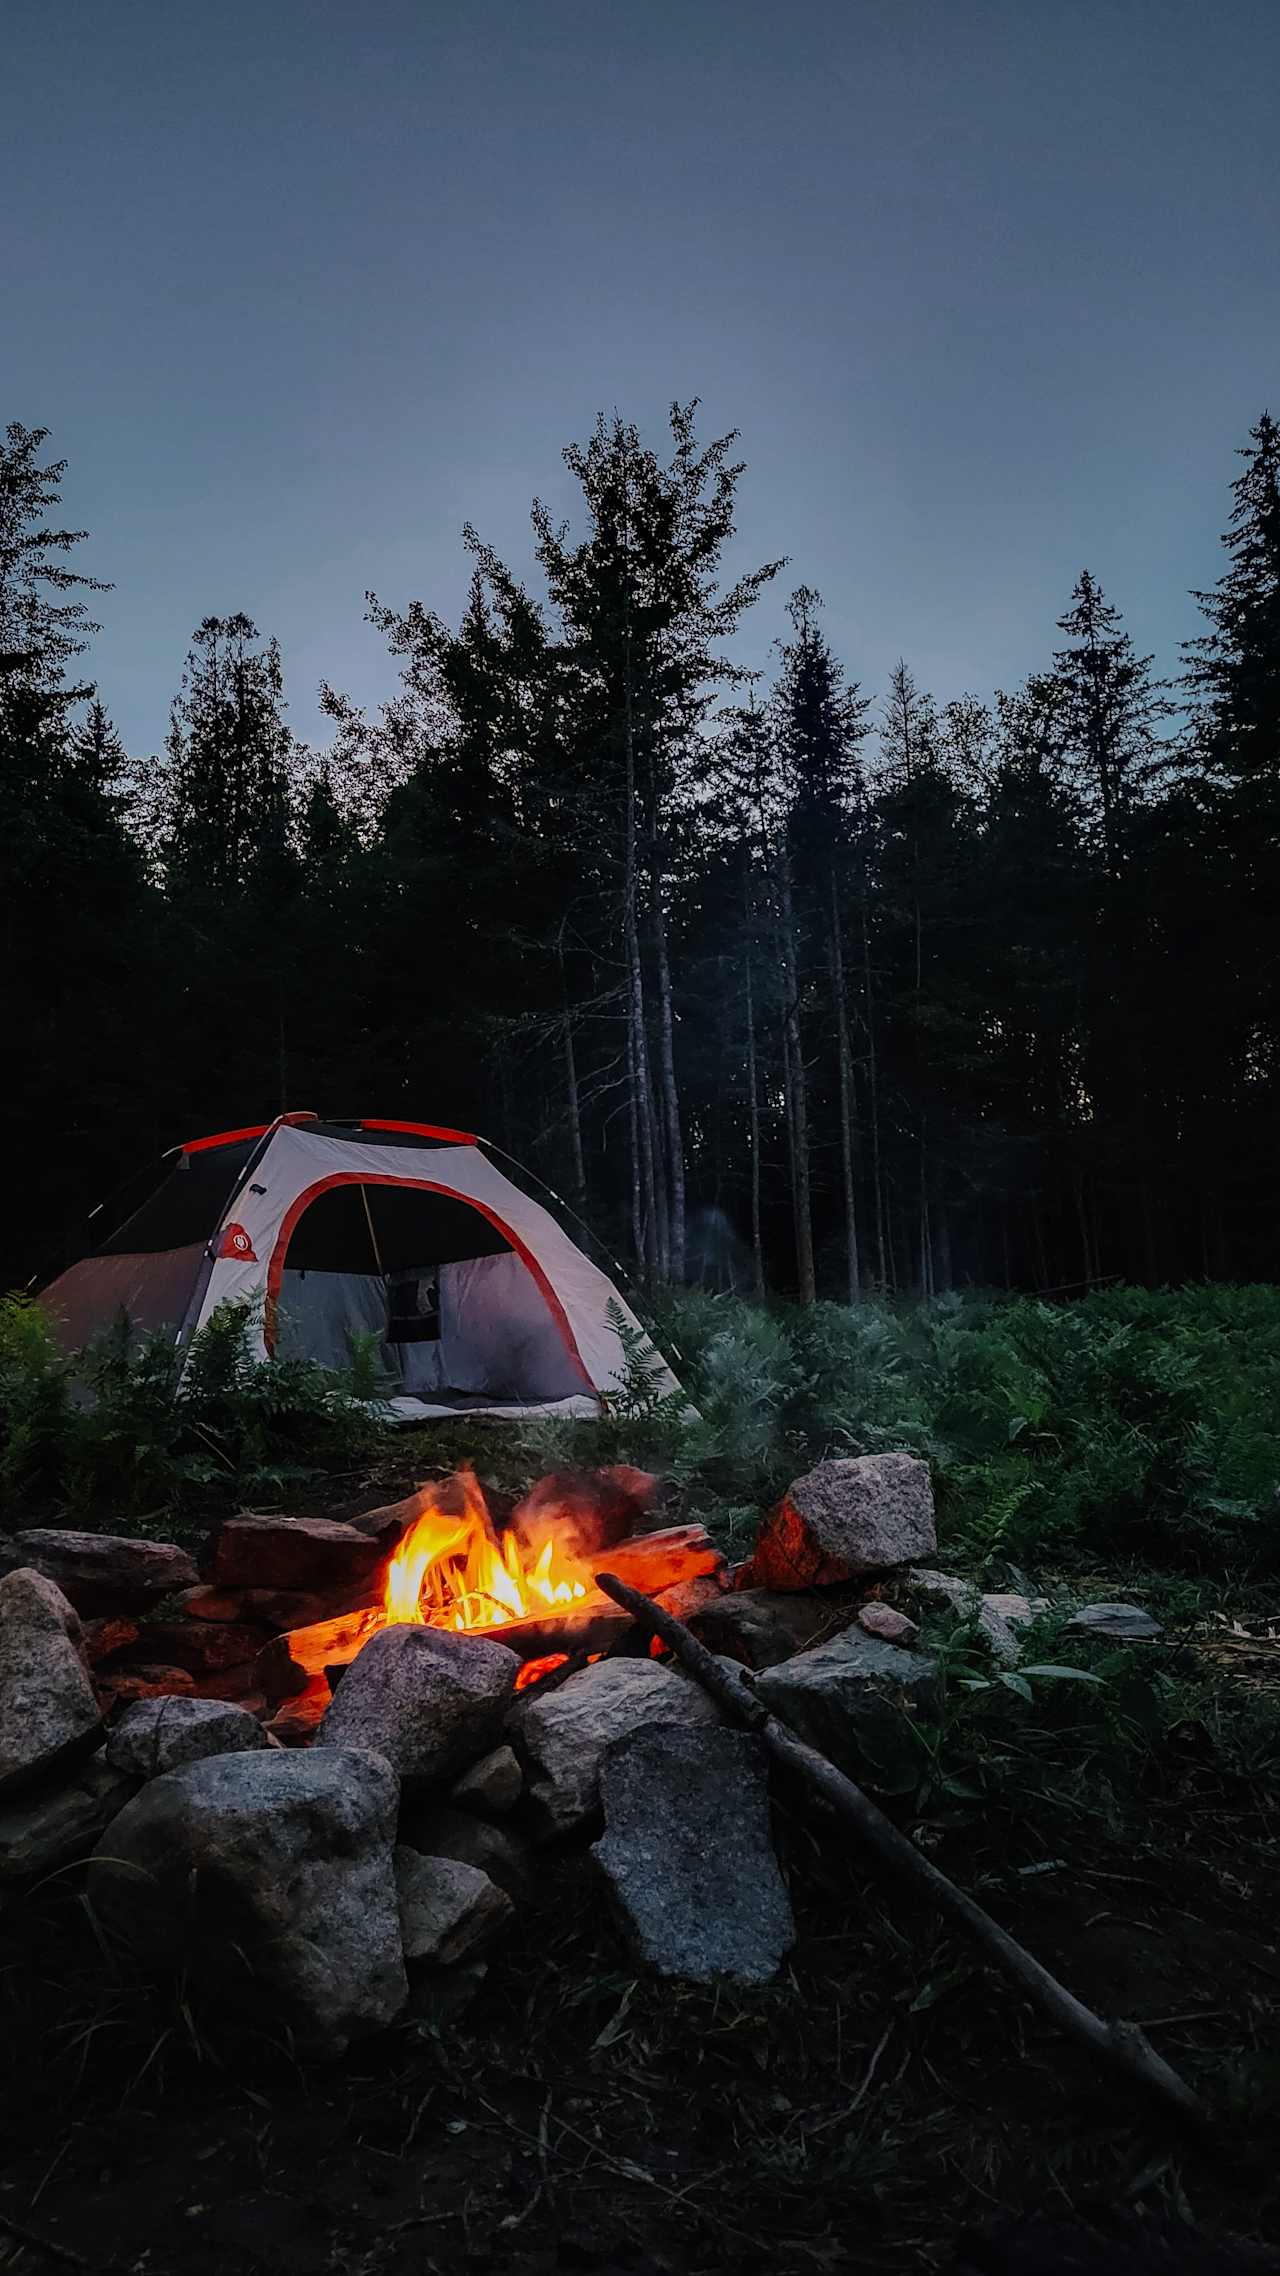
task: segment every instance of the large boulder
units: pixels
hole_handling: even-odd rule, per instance
[[[743,1985],[769,1982],[794,1940],[794,1917],[771,1844],[766,1759],[758,1740],[724,1729],[645,1725],[610,1746],[599,1774],[606,1832],[593,1850],[637,1957],[660,1975],[702,1983],[723,1979]]]
[[[852,1774],[893,1790],[905,1787],[920,1773],[921,1757],[911,1735],[910,1721],[938,1713],[943,1691],[937,1663],[930,1657],[875,1638],[855,1626],[834,1639],[760,1674],[755,1681],[755,1694],[802,1738]]]
[[[213,1995],[258,2012],[267,2002],[281,2014],[304,2052],[337,2056],[356,2036],[392,2021],[407,1997],[393,1860],[399,1785],[389,1765],[371,1754],[330,1748],[321,1752],[276,1750],[218,1755],[157,1777],[117,1816],[90,1867],[90,1898],[101,1921],[145,1966],[166,1971],[181,1968]]]
[[[425,1783],[451,1777],[497,1742],[521,1662],[514,1652],[489,1639],[416,1624],[384,1626],[366,1643],[344,1674],[315,1738],[317,1747],[362,1747],[381,1754],[403,1778]]]
[[[653,1660],[615,1659],[590,1665],[544,1696],[534,1689],[512,1709],[507,1728],[516,1751],[526,1765],[528,1801],[538,1829],[545,1838],[565,1833],[592,1816],[599,1807],[599,1771],[609,1745],[645,1723],[694,1726],[719,1722],[716,1705],[695,1685]]]
[[[174,1544],[50,1528],[29,1529],[15,1538],[26,1562],[57,1583],[78,1611],[87,1616],[133,1611],[198,1582],[198,1571],[189,1553]]]
[[[386,1542],[376,1534],[370,1535],[352,1525],[320,1518],[246,1514],[224,1522],[215,1549],[214,1582],[221,1588],[251,1588],[315,1593],[337,1588],[355,1591],[369,1582],[386,1557]]]
[[[39,1878],[88,1856],[102,1832],[135,1791],[135,1782],[98,1753],[79,1767],[68,1782],[39,1793],[0,1803],[0,1883]]]
[[[829,1585],[910,1562],[932,1551],[937,1544],[933,1499],[927,1464],[905,1453],[886,1453],[826,1461],[793,1482],[763,1529],[752,1556],[753,1578],[767,1589],[797,1590]]]
[[[194,1761],[218,1755],[264,1749],[270,1745],[266,1732],[256,1718],[239,1705],[190,1697],[171,1696],[142,1699],[128,1706],[110,1731],[106,1757],[113,1766],[135,1778],[150,1779]]]
[[[422,1855],[403,1844],[395,1851],[395,1871],[405,1961],[446,1967],[475,1953],[511,1922],[515,1912],[510,1898],[480,1869],[452,1859]]]
[[[75,1610],[48,1581],[29,1569],[19,1568],[0,1581],[0,1796],[17,1794],[74,1767],[96,1749],[101,1739],[101,1717],[92,1684],[75,1642],[81,1629]]]

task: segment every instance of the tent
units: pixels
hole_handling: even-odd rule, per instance
[[[169,1332],[185,1347],[224,1301],[247,1304],[256,1356],[303,1355],[335,1368],[349,1364],[353,1335],[372,1336],[392,1381],[388,1411],[402,1421],[464,1413],[599,1415],[625,1367],[617,1316],[645,1333],[614,1287],[550,1215],[497,1168],[473,1135],[420,1123],[289,1114],[270,1124],[188,1141],[160,1186],[108,1240],[49,1284],[39,1299],[63,1348],[75,1351],[125,1314],[138,1329]],[[659,1387],[679,1388],[655,1353]]]

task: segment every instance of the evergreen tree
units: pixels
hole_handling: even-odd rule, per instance
[[[774,697],[775,730],[789,791],[788,832],[792,873],[798,881],[798,899],[824,966],[836,1071],[846,1294],[855,1303],[861,1292],[862,1268],[855,1152],[857,1113],[846,966],[852,895],[866,808],[859,750],[868,733],[869,704],[856,684],[846,686],[844,672],[816,623],[821,596],[803,586],[790,597],[792,639],[782,646],[780,679]],[[863,1001],[863,1026],[869,1029],[873,1008]]]
[[[180,694],[173,704],[167,744],[167,862],[171,877],[189,887],[197,882],[219,898],[243,890],[279,863],[288,843],[292,742],[285,720],[280,649],[274,639],[257,649],[258,629],[246,615],[207,618],[197,628],[184,670]]]
[[[1068,636],[1069,645],[1055,652],[1054,665],[1065,703],[1066,746],[1073,758],[1086,812],[1097,831],[1102,865],[1108,879],[1118,881],[1127,859],[1135,811],[1157,771],[1160,754],[1158,728],[1171,709],[1160,684],[1151,678],[1152,657],[1139,657],[1118,613],[1087,569],[1082,572],[1058,628]]]

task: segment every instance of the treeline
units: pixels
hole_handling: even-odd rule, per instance
[[[1106,1279],[1269,1278],[1280,1273],[1274,1194],[1280,1057],[1280,429],[1264,414],[1241,454],[1221,577],[1198,597],[1206,627],[1169,678],[1140,655],[1095,576],[1081,573],[1037,673],[1017,690],[937,704],[900,663],[886,691],[866,691],[826,635],[819,595],[800,585],[770,678],[734,666],[733,635],[782,562],[724,581],[742,467],[678,405],[663,452],[616,419],[565,452],[581,508],[564,527],[533,506],[539,590],[527,591],[470,528],[471,590],[461,623],[368,599],[400,672],[397,694],[372,716],[325,687],[332,743],[310,751],[288,729],[280,651],[243,615],[206,619],[194,635],[162,755],[131,760],[79,664],[95,629],[71,531],[55,520],[65,469],[45,456],[46,434],[12,425],[0,454],[0,977],[11,1152],[4,1277],[20,1281],[79,1251],[87,1209],[181,1137],[295,1108],[411,1115],[477,1129],[534,1167],[650,1280],[701,1278],[838,1296],[978,1284],[1060,1290]]]

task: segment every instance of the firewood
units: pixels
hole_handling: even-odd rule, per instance
[[[593,1573],[609,1572],[635,1588],[655,1595],[678,1583],[720,1572],[725,1562],[702,1525],[692,1524],[664,1529],[647,1535],[636,1535],[590,1561]]]
[[[274,1705],[299,1695],[306,1689],[309,1679],[322,1676],[327,1665],[348,1662],[381,1624],[382,1612],[379,1604],[364,1604],[330,1619],[285,1632],[267,1642],[255,1661],[256,1684]]]
[[[1166,2113],[1204,2127],[1211,2121],[1202,2099],[1156,2051],[1136,2024],[1105,2020],[1092,2012],[907,1839],[863,1792],[825,1756],[796,1737],[758,1698],[745,1671],[727,1668],[706,1650],[681,1622],[609,1571],[597,1573],[598,1586],[651,1636],[660,1636],[686,1671],[721,1705],[759,1737],[772,1759],[820,1794],[882,1869],[911,1885],[980,1946],[987,1956],[1058,2029],[1085,2045],[1099,2062],[1163,2105]]]

